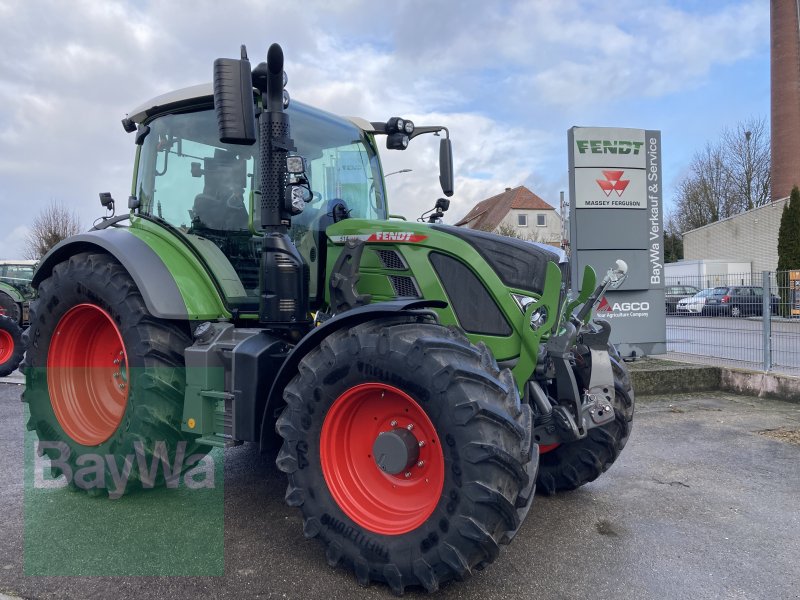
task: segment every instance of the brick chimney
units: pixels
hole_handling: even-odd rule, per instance
[[[800,24],[799,20],[800,0],[770,0],[771,51],[771,177],[772,199],[776,200],[789,195],[794,185],[800,185]]]

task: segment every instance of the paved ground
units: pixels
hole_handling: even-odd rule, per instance
[[[617,464],[597,481],[573,493],[537,499],[519,535],[495,563],[466,582],[448,585],[435,597],[472,599],[623,598],[798,598],[800,542],[800,447],[773,432],[800,429],[800,406],[717,393],[643,400],[638,406],[632,439]],[[34,598],[240,598],[391,598],[386,586],[358,587],[351,573],[328,568],[320,545],[303,540],[298,512],[283,504],[283,482],[272,462],[249,446],[228,450],[224,457],[224,577],[36,577],[23,575],[23,551],[30,552],[31,543],[25,544],[23,476],[23,405],[19,403],[20,385],[0,385],[0,594]],[[48,503],[68,496],[70,506],[93,517],[112,501],[87,498],[64,490],[53,490]],[[72,519],[54,509],[50,516],[37,509],[35,519],[52,519],[50,538],[55,544]],[[159,523],[166,511],[162,496],[142,496],[150,518],[140,521]],[[185,530],[204,527],[205,513],[184,522]],[[122,545],[116,554],[133,556],[141,551]],[[112,504],[122,521],[129,504]],[[176,564],[187,557],[175,549],[172,554]]]

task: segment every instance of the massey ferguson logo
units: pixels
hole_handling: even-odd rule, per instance
[[[617,302],[611,303],[604,297],[601,301],[596,311],[599,316],[608,319],[622,317],[647,317],[650,307],[649,302]]]
[[[614,191],[620,198],[630,182],[630,180],[621,179],[624,171],[618,171],[604,170],[602,172],[605,179],[597,179],[596,181],[607,197]]]

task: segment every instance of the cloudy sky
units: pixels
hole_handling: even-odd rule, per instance
[[[567,190],[567,129],[574,125],[662,129],[667,206],[695,150],[748,117],[769,117],[769,0],[670,0],[597,2],[562,0],[495,1],[473,0],[376,2],[369,0],[282,1],[264,0],[129,0],[0,0],[0,259],[22,256],[26,229],[36,214],[53,200],[73,208],[86,229],[102,213],[96,193],[107,190],[123,203],[130,190],[134,136],[124,133],[119,120],[142,101],[170,90],[210,80],[213,59],[222,56],[237,57],[239,44],[246,43],[253,63],[264,59],[269,44],[277,40],[284,48],[291,97],[333,112],[375,120],[404,115],[419,124],[443,124],[450,128],[455,154],[456,192],[446,222],[454,222],[479,200],[500,192],[507,186],[524,185],[557,207],[560,190]],[[383,152],[384,170],[414,169],[387,179],[391,209],[414,219],[441,195],[437,180],[437,139],[424,135],[407,152]]]

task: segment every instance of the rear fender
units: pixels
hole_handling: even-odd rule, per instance
[[[159,318],[181,320],[213,320],[231,317],[209,275],[198,261],[193,261],[183,252],[156,252],[141,232],[135,235],[128,228],[111,227],[104,229],[91,231],[67,238],[55,246],[43,259],[33,278],[32,285],[36,287],[51,274],[56,264],[66,261],[72,256],[82,252],[93,252],[110,254],[126,269],[136,284],[151,315]]]

